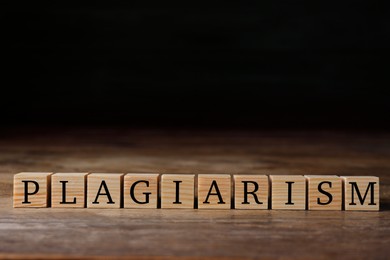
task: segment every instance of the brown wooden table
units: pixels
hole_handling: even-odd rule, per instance
[[[189,259],[202,258],[294,258],[298,259],[345,258],[353,259],[364,258],[389,259],[390,252],[390,133],[374,133],[282,131],[268,131],[168,130],[109,128],[14,128],[1,130],[0,147],[0,230],[0,257],[17,258],[99,258],[170,259],[175,257]],[[115,210],[71,209],[12,209],[12,174],[22,171],[88,172],[149,172],[172,173],[232,173],[374,175],[381,177],[381,212],[309,211],[245,210],[144,210],[122,209]]]

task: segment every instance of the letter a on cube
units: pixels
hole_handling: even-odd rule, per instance
[[[231,176],[227,174],[202,174],[198,176],[198,209],[231,209]]]
[[[121,197],[122,195],[123,173],[92,173],[87,176],[87,208],[120,208],[122,203]]]

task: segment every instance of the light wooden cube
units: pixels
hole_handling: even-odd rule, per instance
[[[54,173],[51,178],[51,185],[52,189],[51,196],[51,206],[54,208],[83,208],[86,206],[87,178],[88,173]]]
[[[14,175],[13,198],[13,207],[17,208],[20,207],[37,207],[37,208],[50,206],[50,178],[53,173],[47,172],[22,172]]]
[[[120,208],[122,203],[122,199],[123,175],[125,174],[119,173],[92,173],[87,176],[87,208]]]
[[[305,175],[308,187],[308,210],[342,210],[342,179],[335,175]]]
[[[183,174],[163,174],[161,177],[161,208],[181,208],[194,209],[195,175]]]
[[[198,209],[231,209],[231,176],[226,174],[202,174],[198,176]]]
[[[133,173],[127,173],[124,178],[124,208],[158,208],[158,192],[159,174],[155,173],[147,173],[143,174]]]
[[[234,175],[234,197],[235,203],[234,207],[237,209],[268,209],[269,182],[268,176],[264,175]]]
[[[378,177],[372,176],[342,176],[344,187],[344,206],[345,210],[350,211],[354,210],[367,211],[379,211],[380,207],[380,198],[379,194],[380,182]]]
[[[271,209],[297,210],[305,210],[306,206],[306,181],[304,176],[296,175],[270,175],[271,185]]]

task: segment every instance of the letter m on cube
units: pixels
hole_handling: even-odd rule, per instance
[[[379,178],[372,176],[342,176],[344,185],[344,206],[345,210],[375,211],[379,211]]]

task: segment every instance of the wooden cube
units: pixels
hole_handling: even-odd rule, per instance
[[[234,208],[239,209],[268,209],[269,181],[268,176],[264,175],[234,175],[234,202]]]
[[[51,185],[52,189],[51,196],[51,206],[54,208],[84,208],[86,205],[87,179],[88,173],[54,173],[51,178]]]
[[[345,210],[350,211],[354,210],[367,211],[379,211],[380,208],[379,203],[380,205],[379,191],[380,185],[379,178],[374,176],[342,176],[344,187],[344,206]]]
[[[92,173],[87,176],[87,208],[120,208],[122,204],[123,174],[121,173]]]
[[[124,178],[124,208],[158,208],[158,192],[159,174],[153,173],[138,174],[136,173],[127,173]]]
[[[306,175],[307,184],[308,188],[308,210],[342,210],[342,179],[335,175]]]
[[[304,176],[296,175],[270,175],[271,187],[271,208],[274,209],[297,210],[305,210],[306,206],[306,181]]]
[[[198,209],[231,209],[231,176],[227,174],[202,174],[198,176]]]
[[[13,207],[37,207],[37,208],[50,206],[50,178],[53,173],[47,172],[22,172],[14,175],[13,200]]]
[[[161,208],[179,208],[194,209],[195,175],[185,174],[163,174],[161,177]]]

